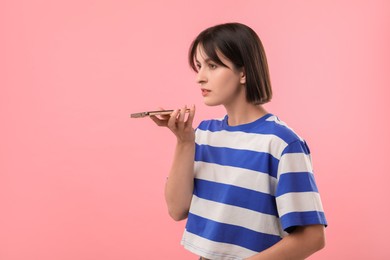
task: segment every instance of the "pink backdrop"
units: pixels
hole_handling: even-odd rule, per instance
[[[163,196],[164,182],[170,166],[175,140],[167,129],[158,129],[149,119],[128,119],[130,113],[159,107],[174,108],[193,103],[198,106],[196,124],[202,119],[223,116],[223,108],[209,108],[204,105],[194,76],[187,64],[187,50],[191,41],[202,29],[218,23],[236,21],[246,23],[258,32],[267,51],[274,92],[274,101],[265,107],[280,117],[308,141],[313,155],[315,172],[329,223],[326,248],[310,259],[383,259],[390,256],[387,240],[389,232],[389,203],[384,200],[390,198],[388,160],[390,141],[389,113],[390,61],[390,1],[118,1],[94,1],[90,0],[54,1],[45,0],[27,1],[1,0],[0,8],[0,260],[169,259],[196,259],[179,245],[184,222],[176,223],[168,217]]]

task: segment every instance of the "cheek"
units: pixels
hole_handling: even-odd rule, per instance
[[[220,83],[224,90],[225,90],[228,92],[235,92],[236,90],[239,86],[240,85],[239,78],[233,74],[231,73],[227,73],[229,74],[221,75],[220,79]]]

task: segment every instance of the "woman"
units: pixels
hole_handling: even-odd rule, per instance
[[[177,109],[169,116],[151,117],[157,125],[168,127],[177,137],[176,148],[170,173],[166,184],[165,195],[169,213],[173,219],[178,221],[188,218],[182,241],[184,247],[204,259],[303,259],[323,248],[325,243],[324,228],[327,224],[313,174],[309,149],[305,141],[301,138],[274,115],[267,112],[262,105],[270,101],[272,93],[266,56],[260,39],[252,29],[245,25],[237,23],[229,23],[211,27],[201,32],[191,45],[189,52],[189,63],[195,72],[205,104],[209,106],[223,105],[227,113],[224,118],[202,121],[195,131],[192,125],[195,114],[195,107],[191,106],[188,117],[186,114],[187,107]]]

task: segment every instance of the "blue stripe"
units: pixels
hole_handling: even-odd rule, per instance
[[[200,161],[222,165],[242,168],[260,172],[267,173],[276,178],[279,161],[270,154],[269,153],[265,153],[253,151],[219,147],[215,147],[207,145],[200,145],[196,144],[195,161]]]
[[[269,114],[254,122],[247,124],[236,126],[229,126],[227,123],[227,117],[221,120],[206,120],[201,122],[197,129],[214,132],[224,130],[232,132],[237,131],[248,133],[261,134],[274,135],[280,138],[287,143],[290,143],[300,139],[298,135],[291,129],[283,125],[281,125],[273,121],[265,121],[273,115]]]
[[[277,189],[276,190],[276,197],[280,196],[286,193],[293,192],[318,192],[318,189],[315,182],[314,176],[312,173],[306,172],[293,172],[291,173],[285,173],[280,176]]]
[[[237,245],[258,252],[260,252],[270,247],[282,239],[279,236],[261,233],[242,227],[218,222],[203,218],[199,216],[189,213],[186,229],[189,232],[200,236],[212,241],[231,244]]]
[[[194,179],[194,194],[199,197],[205,199],[221,203],[240,207],[271,215],[278,216],[275,197],[269,194],[264,193],[235,186],[213,182],[199,179]]]
[[[325,217],[324,212],[318,211],[307,211],[303,212],[294,212],[288,213],[282,216],[280,219],[282,227],[285,230],[291,227],[296,226],[302,226],[320,224],[327,226],[327,222]]]
[[[289,144],[284,150],[282,154],[282,155],[288,153],[303,153],[307,155],[311,154],[308,146],[305,141],[298,140]]]
[[[209,131],[214,132],[218,131],[223,130],[223,121],[221,120],[207,120],[203,121],[199,124],[198,129],[202,130],[206,130]]]

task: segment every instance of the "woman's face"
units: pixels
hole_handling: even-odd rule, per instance
[[[244,71],[235,69],[233,63],[222,55],[217,50],[217,54],[220,59],[227,67],[222,66],[211,60],[209,58],[205,53],[202,47],[198,46],[195,59],[196,65],[198,70],[196,80],[200,84],[202,96],[203,96],[205,104],[211,106],[222,105],[229,106],[240,101],[245,100],[245,75]]]

